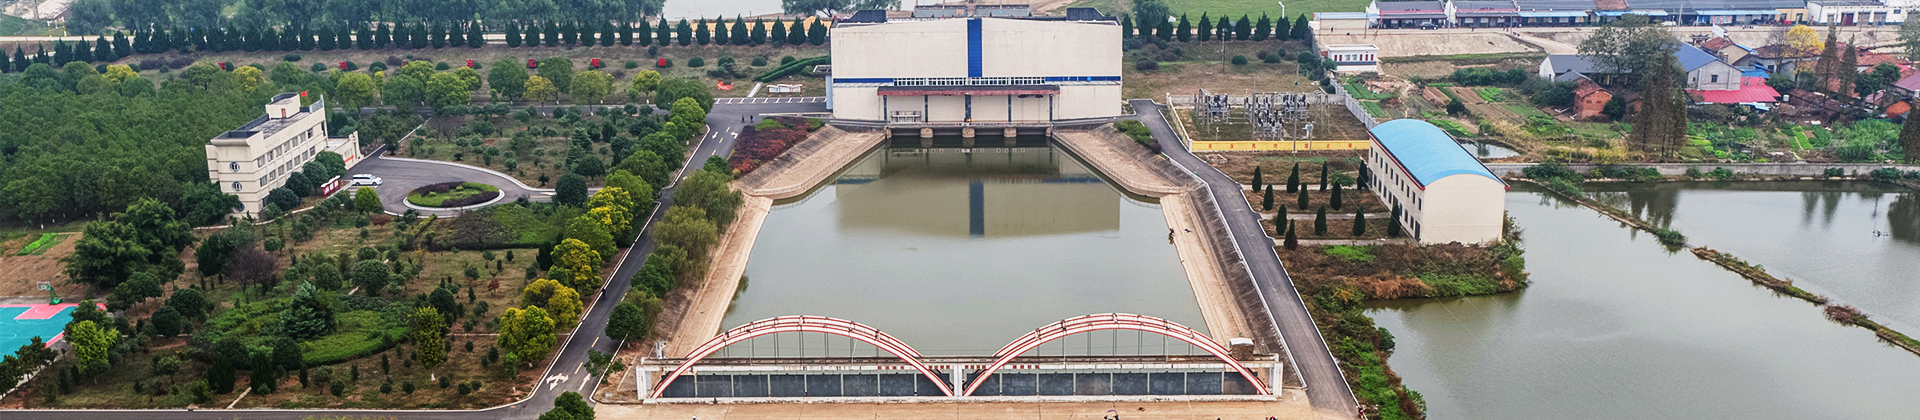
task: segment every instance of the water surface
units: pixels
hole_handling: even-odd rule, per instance
[[[1689,253],[1670,253],[1650,235],[1638,234],[1592,211],[1519,189],[1507,195],[1506,207],[1523,230],[1532,286],[1522,292],[1492,297],[1384,302],[1370,313],[1397,337],[1398,348],[1390,363],[1409,387],[1423,394],[1432,419],[1697,419],[1914,418],[1920,411],[1920,356],[1880,343],[1869,331],[1828,322],[1817,307],[1793,298],[1778,296]],[[1760,231],[1768,228],[1765,217],[1730,209],[1718,216]],[[1681,230],[1693,236],[1711,230],[1686,225]],[[1871,264],[1870,258],[1852,257],[1853,264]]]
[[[746,270],[749,280],[722,323],[728,328],[774,316],[807,314],[849,319],[880,328],[928,355],[987,355],[1033,329],[1064,318],[1094,313],[1127,312],[1162,317],[1204,331],[1204,322],[1173,246],[1168,242],[1166,222],[1157,204],[1121,194],[1086,166],[1056,148],[1040,148],[925,149],[880,149],[861,159],[831,182],[797,201],[777,203],[760,232]],[[1157,352],[1162,339],[1104,332],[1068,340],[1074,353]],[[769,355],[775,344],[755,343],[733,355]],[[831,343],[812,342],[810,352],[835,347],[847,352],[848,341],[837,338]],[[793,356],[800,344],[795,338],[785,336],[782,355]]]

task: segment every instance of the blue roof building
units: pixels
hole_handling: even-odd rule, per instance
[[[1400,119],[1380,124],[1369,131],[1372,143],[1366,162],[1370,189],[1389,206],[1400,209],[1400,216],[1397,220],[1408,234],[1422,243],[1486,243],[1500,240],[1504,221],[1504,195],[1508,186],[1440,128],[1422,120]]]

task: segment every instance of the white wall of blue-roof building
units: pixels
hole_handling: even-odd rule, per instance
[[[1398,204],[1403,211],[1399,220],[1407,235],[1426,245],[1456,242],[1470,244],[1490,243],[1500,239],[1504,222],[1504,195],[1508,187],[1440,129],[1424,121],[1403,119],[1380,124],[1371,130],[1372,144],[1365,164],[1374,182],[1369,187],[1389,208]]]

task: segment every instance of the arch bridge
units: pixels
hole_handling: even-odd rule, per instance
[[[1118,366],[1129,368],[1210,369],[1223,368],[1229,377],[1238,376],[1256,395],[1269,396],[1275,391],[1245,363],[1235,359],[1229,349],[1196,330],[1165,319],[1137,314],[1105,313],[1068,318],[1036,329],[1010,342],[989,357],[925,357],[902,341],[876,328],[848,320],[818,316],[784,316],[755,321],[723,332],[704,343],[681,360],[646,392],[646,399],[663,398],[672,384],[722,348],[758,337],[790,332],[831,334],[856,340],[886,352],[889,357],[876,360],[856,360],[849,358],[817,359],[759,359],[751,363],[824,365],[831,364],[884,364],[885,360],[897,359],[926,380],[917,382],[921,395],[956,397],[973,396],[985,383],[997,383],[996,373],[1011,366],[1032,369],[1038,365],[1012,365],[1022,354],[1071,335],[1106,330],[1126,330],[1162,335],[1188,344],[1205,352],[1206,356],[1194,357],[1156,356],[1157,363],[1145,363],[1151,360],[1143,356],[1085,357],[1086,363],[1074,363],[1063,357],[1060,364],[1048,363],[1058,369],[1112,368]],[[1273,369],[1272,379],[1278,377],[1279,362],[1255,362]],[[763,369],[735,366],[740,370],[767,372]],[[820,370],[816,365],[803,370]],[[917,386],[908,384],[909,391]]]

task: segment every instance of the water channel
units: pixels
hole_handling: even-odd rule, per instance
[[[1523,230],[1533,285],[1522,292],[1492,297],[1377,303],[1371,315],[1398,338],[1392,365],[1409,387],[1423,394],[1432,419],[1913,418],[1920,408],[1920,357],[1880,342],[1868,331],[1827,321],[1815,305],[1775,294],[1686,252],[1671,253],[1651,236],[1630,230],[1587,209],[1518,187],[1507,195],[1506,207]],[[1734,253],[1808,288],[1862,308],[1883,321],[1910,317],[1919,301],[1913,281],[1920,254],[1914,194],[1865,185],[1753,183],[1735,184],[1673,184],[1594,192],[1604,200],[1624,205],[1687,234],[1690,242]],[[1891,237],[1872,237],[1872,230],[1904,232]]]
[[[1057,148],[1039,147],[975,149],[898,147],[877,149],[807,196],[774,205],[756,241],[746,271],[748,279],[722,323],[727,328],[774,316],[807,314],[845,318],[870,325],[894,335],[925,355],[988,355],[1024,333],[1063,318],[1094,313],[1125,312],[1162,317],[1204,331],[1205,324],[1174,248],[1168,241],[1166,222],[1157,203],[1122,193],[1081,162]],[[1125,332],[1096,332],[1068,338],[1031,354],[1161,354],[1164,339]],[[762,338],[728,351],[731,356],[797,356],[800,349],[846,355],[850,342],[811,334],[804,345],[794,337]],[[1165,350],[1179,355],[1194,351],[1174,340]]]

